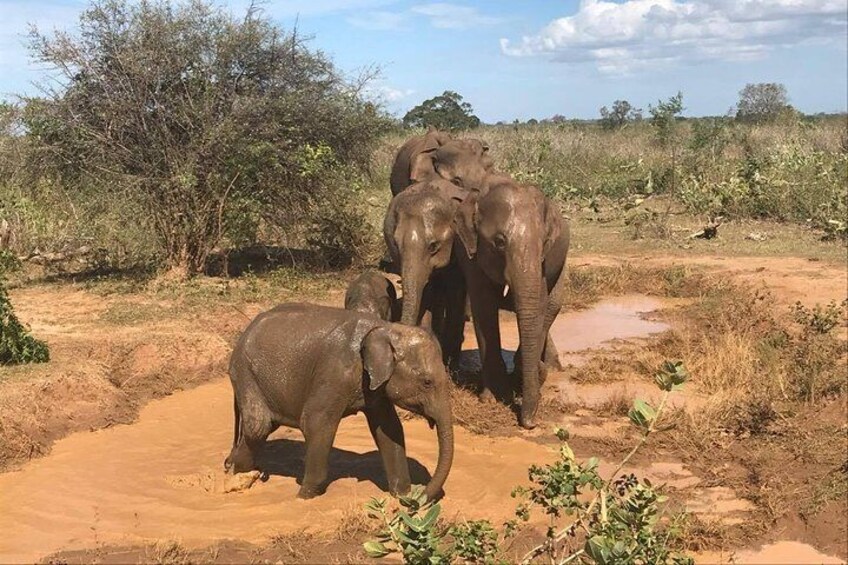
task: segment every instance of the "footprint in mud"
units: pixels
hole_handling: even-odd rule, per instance
[[[208,493],[223,494],[248,490],[262,475],[258,470],[233,475],[226,473],[210,470],[186,475],[172,475],[166,477],[166,481],[173,487],[191,490],[202,490]]]

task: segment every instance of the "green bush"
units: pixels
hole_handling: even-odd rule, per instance
[[[446,525],[438,521],[441,509],[439,503],[427,502],[422,488],[416,486],[411,496],[398,499],[402,508],[390,512],[385,499],[373,499],[365,506],[369,516],[380,520],[382,527],[376,540],[364,543],[365,552],[372,558],[381,558],[398,552],[405,562],[414,565],[459,562],[491,563],[506,562],[514,558],[504,555],[501,541],[515,535],[521,522],[529,521],[532,511],[541,511],[549,519],[544,542],[533,548],[523,556],[520,563],[529,563],[544,555],[547,561],[555,564],[576,563],[596,565],[628,564],[691,565],[692,559],[675,552],[671,547],[681,533],[680,524],[685,515],[665,517],[661,506],[667,499],[647,480],[640,480],[632,474],[618,475],[631,458],[656,430],[670,394],[688,381],[688,374],[682,363],[666,361],[655,375],[655,382],[664,394],[657,408],[637,399],[627,416],[641,432],[641,438],[607,480],[598,473],[598,458],[591,458],[585,462],[578,461],[568,443],[568,432],[558,428],[556,434],[561,443],[558,460],[548,465],[532,465],[528,471],[530,485],[516,488],[512,494],[521,500],[515,511],[517,520],[508,521],[500,535],[488,520]]]
[[[4,284],[0,279],[0,365],[11,365],[29,363],[49,362],[49,351],[47,345],[42,341],[35,339],[21,323],[15,315]]]

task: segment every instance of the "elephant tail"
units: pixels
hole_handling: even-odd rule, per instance
[[[241,419],[240,410],[236,395],[234,393],[233,398],[234,420],[234,431],[233,444],[232,448],[235,449],[240,441],[241,429]]]
[[[234,393],[233,398],[234,399],[233,406],[234,418],[233,431],[234,435],[232,449],[230,455],[224,460],[224,467],[225,471],[230,471],[233,466],[233,456],[240,441],[242,423],[239,405],[236,397]]]

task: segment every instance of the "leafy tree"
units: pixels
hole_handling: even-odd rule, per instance
[[[28,100],[25,120],[30,136],[41,148],[35,160],[52,163],[64,180],[79,180],[79,186],[95,185],[101,190],[120,190],[143,204],[150,217],[138,219],[150,224],[161,243],[167,265],[179,275],[189,276],[202,271],[208,252],[226,237],[256,230],[260,217],[278,226],[310,230],[310,223],[323,226],[315,211],[345,205],[344,195],[330,199],[328,191],[352,184],[338,171],[366,168],[373,143],[386,122],[376,108],[360,95],[367,78],[354,85],[343,79],[323,53],[310,51],[302,37],[284,32],[252,5],[240,19],[207,0],[166,1],[95,0],[80,16],[78,32],[46,36],[33,28],[30,39],[33,57],[55,69],[54,86],[44,88],[45,98]]]
[[[634,108],[627,100],[616,100],[613,104],[611,110],[604,106],[600,108],[601,122],[602,126],[606,129],[618,129],[624,126],[627,122],[632,121],[641,120],[642,116],[642,109]]]
[[[474,128],[480,125],[480,120],[473,112],[471,104],[463,101],[463,97],[458,93],[451,91],[445,91],[442,95],[426,100],[406,113],[402,120],[405,127],[426,127],[431,126],[443,130],[453,131]]]
[[[563,124],[567,122],[567,118],[563,115],[559,114],[555,114],[555,115],[551,117],[549,121],[552,123],[557,124]]]
[[[651,125],[655,128],[657,139],[661,146],[666,147],[670,145],[674,142],[676,130],[676,124],[678,116],[684,109],[682,102],[682,93],[678,92],[677,94],[665,101],[659,100],[656,106],[649,105],[650,121]]]
[[[738,120],[758,122],[772,121],[778,117],[789,108],[787,91],[784,85],[779,83],[748,83],[739,93],[736,116]]]

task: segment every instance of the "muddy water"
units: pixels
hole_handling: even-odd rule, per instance
[[[325,495],[309,501],[296,500],[296,478],[302,475],[303,445],[299,431],[281,430],[272,437],[268,455],[274,462],[268,482],[258,482],[246,492],[222,494],[219,484],[221,465],[231,442],[231,387],[225,378],[212,383],[148,404],[135,424],[73,435],[56,443],[50,455],[27,464],[21,471],[0,475],[0,562],[28,562],[61,549],[89,548],[101,544],[132,544],[151,539],[176,538],[189,547],[204,546],[214,539],[229,538],[260,542],[275,534],[303,529],[330,531],[348,508],[358,512],[370,496],[383,496],[384,472],[363,416],[344,419],[331,456],[330,469],[333,480]],[[473,436],[457,428],[455,461],[446,489],[445,511],[473,517],[491,516],[496,522],[509,518],[511,488],[525,481],[528,463],[550,460],[550,450],[526,440]],[[421,420],[404,422],[411,468],[420,483],[425,481],[437,458],[436,434]],[[479,480],[484,468],[486,481]]]
[[[579,364],[585,360],[587,351],[614,346],[616,340],[646,338],[670,328],[663,322],[646,319],[644,315],[660,309],[665,305],[662,300],[648,296],[635,294],[606,299],[587,310],[569,312],[564,310],[552,324],[550,333],[558,349],[562,363]],[[500,332],[504,358],[510,371],[513,367],[512,359],[519,342],[516,317],[514,313],[502,311],[500,315]],[[465,352],[464,366],[469,369],[479,368],[480,359],[472,323],[467,323],[463,348]]]

